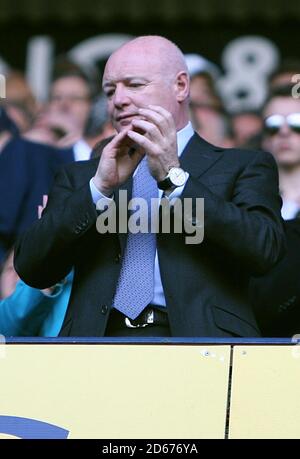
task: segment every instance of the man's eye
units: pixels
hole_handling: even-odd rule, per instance
[[[108,98],[112,97],[114,93],[114,90],[112,89],[108,90],[107,89],[106,93],[105,93]]]
[[[140,87],[144,85],[141,83],[131,83],[130,86],[134,88]]]

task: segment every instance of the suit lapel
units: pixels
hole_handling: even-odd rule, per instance
[[[223,149],[221,148],[215,147],[204,140],[199,135],[195,133],[188,143],[183,152],[180,158],[180,162],[183,169],[190,173],[193,177],[199,177],[210,168],[223,156]]]

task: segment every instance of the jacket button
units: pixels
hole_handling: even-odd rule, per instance
[[[108,309],[107,305],[102,305],[100,309],[102,314],[105,315],[107,313]]]

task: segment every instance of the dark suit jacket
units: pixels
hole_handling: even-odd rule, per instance
[[[254,316],[247,299],[247,291],[250,274],[266,272],[278,259],[282,251],[284,239],[280,214],[281,200],[278,194],[277,168],[271,155],[266,153],[223,149],[214,147],[195,134],[189,142],[180,159],[183,168],[191,175],[180,198],[201,197],[205,199],[205,235],[203,243],[197,245],[186,245],[183,234],[157,234],[158,252],[162,281],[167,304],[172,335],[196,337],[258,336],[259,332]],[[25,282],[34,287],[41,288],[54,284],[68,273],[71,267],[75,265],[75,277],[69,305],[61,336],[103,336],[118,280],[126,239],[125,234],[110,234],[100,235],[96,230],[97,212],[91,198],[89,180],[95,174],[98,159],[66,166],[58,175],[43,217],[20,240],[16,249],[15,267]],[[122,187],[130,192],[132,183],[131,177]]]
[[[10,142],[5,147],[0,155],[0,261],[6,251],[13,243],[18,235],[26,229],[38,218],[37,209],[42,203],[43,194],[48,194],[50,188],[53,183],[54,176],[60,166],[67,163],[74,161],[73,149],[57,149],[50,146],[29,141],[19,137],[16,137]]]
[[[291,337],[296,334],[300,334],[300,219],[296,218],[285,222],[287,245],[287,251],[283,258],[266,274],[258,278],[253,278],[250,283],[250,294],[253,305],[263,336],[272,337]]]

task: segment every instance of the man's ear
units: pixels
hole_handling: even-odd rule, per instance
[[[186,100],[188,98],[189,94],[189,77],[187,73],[188,72],[182,71],[177,74],[176,79],[176,97],[178,102],[182,102]]]

